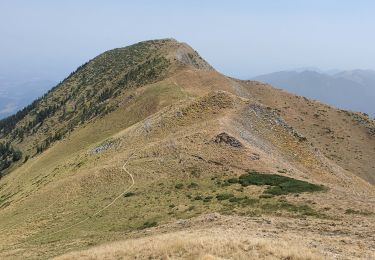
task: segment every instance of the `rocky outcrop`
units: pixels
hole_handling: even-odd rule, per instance
[[[242,148],[243,146],[241,142],[235,138],[231,136],[224,132],[219,134],[214,138],[214,142],[220,144],[218,143],[222,143],[228,145],[229,145],[236,148]]]

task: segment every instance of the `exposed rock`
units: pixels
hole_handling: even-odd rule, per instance
[[[251,153],[253,154],[249,157],[253,160],[259,160],[260,159],[260,155],[256,153]]]
[[[307,141],[307,138],[301,134],[295,131],[293,132],[295,133],[293,133],[296,138],[299,138],[297,139],[301,142]]]
[[[235,138],[231,136],[224,132],[216,136],[214,140],[215,143],[222,143],[227,144],[233,147],[239,148],[243,147],[242,143]]]
[[[103,152],[113,147],[116,143],[116,141],[112,140],[108,140],[104,142],[91,150],[91,153],[94,154],[98,154]]]
[[[272,125],[278,125],[282,127],[288,131],[288,132],[294,136],[301,142],[305,141],[308,139],[307,138],[285,122],[283,118],[278,114],[276,110],[271,108],[272,107],[265,107],[258,104],[251,104],[249,108],[255,113],[257,117],[264,119],[262,120],[266,120]]]
[[[184,219],[180,219],[176,221],[176,224],[182,226],[186,227],[187,226],[189,225],[189,221]]]
[[[207,63],[198,53],[189,46],[188,45],[183,43],[179,43],[179,47],[176,51],[176,59],[182,63],[186,65],[189,65],[201,70],[214,70],[212,66]]]

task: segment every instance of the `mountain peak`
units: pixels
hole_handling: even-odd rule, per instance
[[[165,58],[173,65],[179,66],[183,65],[202,70],[214,70],[212,66],[199,55],[191,46],[186,43],[180,42],[173,38],[165,38],[161,39],[143,41],[126,47],[121,48],[117,48],[106,52],[98,56],[99,57],[113,54],[121,56],[121,53],[129,51],[129,50],[138,54],[147,53],[147,55],[143,57],[146,59],[157,56]]]
[[[167,78],[177,71],[182,69],[205,70],[214,70],[196,51],[187,44],[179,42],[175,39],[167,38],[168,39],[151,40],[140,42],[127,47],[112,49],[101,54],[84,64],[41,98],[37,100],[16,114],[0,121],[0,139],[21,142],[25,139],[32,138],[34,142],[28,142],[27,149],[40,152],[49,147],[51,143],[59,139],[74,128],[79,125],[111,112],[121,105],[123,96],[126,91],[157,82]],[[39,143],[38,147],[31,143]],[[47,125],[53,123],[53,128]],[[35,136],[35,132],[41,133]]]
[[[179,45],[175,53],[175,56],[177,60],[183,64],[191,66],[197,68],[195,69],[208,70],[214,70],[212,66],[208,63],[191,47],[188,44],[184,43],[179,43]]]

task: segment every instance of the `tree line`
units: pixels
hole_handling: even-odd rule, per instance
[[[19,161],[22,157],[22,153],[20,150],[16,149],[8,142],[4,143],[0,142],[0,177],[3,176],[5,170],[10,167],[13,162]]]

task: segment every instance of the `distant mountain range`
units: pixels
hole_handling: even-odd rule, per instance
[[[282,71],[258,76],[252,79],[267,83],[294,93],[300,95],[315,99],[339,108],[362,112],[366,113],[375,118],[375,107],[374,103],[375,97],[375,71],[369,70],[330,71],[324,72],[315,69],[313,70],[308,69],[306,70]]]
[[[37,78],[31,79],[19,79],[4,77],[0,76],[0,119],[8,116],[16,112],[32,102],[34,100],[45,93],[57,83],[55,81]]]

